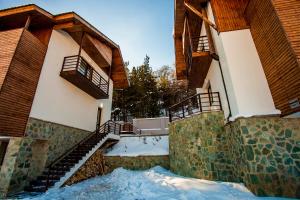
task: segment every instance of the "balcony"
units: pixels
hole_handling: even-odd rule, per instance
[[[185,42],[186,47],[185,60],[187,67],[187,74],[189,82],[189,87],[192,88],[202,87],[205,78],[208,72],[212,60],[210,48],[209,40],[207,36],[198,36],[200,37],[195,37],[187,38],[188,42]]]
[[[69,56],[64,58],[62,69],[60,73],[60,76],[67,80],[96,99],[107,99],[109,95],[108,96],[109,90],[109,82],[106,80],[92,67],[87,62],[84,58],[78,55],[73,55],[75,56]]]
[[[200,113],[218,111],[222,111],[222,106],[219,92],[210,92],[206,93],[200,93],[190,97],[186,99],[181,102],[174,105],[169,108],[169,120],[170,122],[181,119],[189,117]]]
[[[208,37],[206,36],[201,36],[197,37],[193,37],[192,39],[193,51],[193,55],[192,55],[193,57],[202,56],[208,56],[210,51]]]

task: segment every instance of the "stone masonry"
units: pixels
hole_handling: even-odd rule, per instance
[[[262,117],[240,118],[226,125],[223,122],[224,117],[222,112],[213,112],[209,113],[204,113],[182,120],[176,121],[171,123],[169,128],[170,158],[170,170],[181,175],[212,180],[243,182],[251,191],[260,196],[273,196],[300,197],[300,119],[287,119],[276,117]]]
[[[39,175],[41,174],[44,168],[70,148],[87,136],[90,132],[54,123],[44,121],[32,118],[28,120],[25,137],[14,138],[10,138],[9,144],[7,150],[4,161],[1,167],[0,176],[0,197],[10,193],[20,192],[30,181],[35,179]]]

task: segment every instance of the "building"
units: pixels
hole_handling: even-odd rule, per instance
[[[176,75],[178,80],[188,80],[190,88],[196,89],[198,94],[186,99],[170,108],[169,140],[170,144],[170,167],[172,171],[181,175],[214,180],[242,182],[255,194],[261,196],[273,196],[300,197],[300,137],[300,48],[300,5],[299,1],[291,0],[175,0],[175,18],[174,37],[176,60]]]
[[[110,119],[112,100],[112,88],[124,88],[128,86],[128,82],[124,64],[119,46],[74,12],[65,13],[54,15],[35,5],[26,5],[24,6],[11,8],[0,11],[0,119],[0,159],[1,163],[0,182],[0,193],[3,195],[20,191],[32,180],[42,173],[45,167],[62,155],[73,146],[85,138]]]
[[[279,115],[283,117],[292,116],[300,116],[300,71],[299,58],[300,54],[299,47],[300,40],[299,33],[299,3],[293,0],[289,1],[272,0],[262,1],[251,0],[233,1],[209,1],[203,0],[187,1],[177,0],[175,11],[175,26],[174,33],[176,60],[176,71],[178,79],[188,79],[191,88],[199,88],[198,92],[206,92],[210,87],[213,92],[219,92],[225,115],[233,120],[238,117],[245,117],[261,115]]]

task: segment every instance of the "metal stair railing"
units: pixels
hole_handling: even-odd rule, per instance
[[[222,111],[222,106],[219,92],[211,92],[209,93],[200,93],[192,96],[170,107],[169,108],[169,121],[171,122],[178,119],[182,119],[197,113],[207,112],[218,111]]]
[[[93,132],[76,144],[69,149],[63,154],[56,159],[47,167],[48,169],[47,179],[46,184],[46,189],[50,188],[49,187],[50,175],[50,171],[54,169],[54,166],[66,157],[71,153],[78,147],[83,144],[87,141],[92,137],[98,134],[102,135],[102,139],[106,137],[109,133],[110,134],[120,135],[121,129],[121,125],[110,120],[108,121],[100,126],[101,127],[97,127],[96,131]]]

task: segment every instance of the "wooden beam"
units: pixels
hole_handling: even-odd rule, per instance
[[[201,18],[202,18],[202,20],[206,22],[212,27],[216,30],[218,31],[217,28],[217,26],[213,23],[199,11],[194,7],[186,2],[184,2],[184,5],[190,10],[194,13]]]
[[[78,54],[80,57],[82,49],[83,41],[85,34],[84,30],[81,34],[81,37],[79,50]],[[78,58],[79,58],[79,57],[78,56]]]
[[[73,28],[75,26],[74,22],[69,22],[60,24],[54,26],[53,29],[56,30],[64,29]]]
[[[215,46],[214,48],[214,43],[211,31],[209,25],[205,20],[204,22],[205,29],[206,31],[206,35],[208,39],[209,44],[209,48],[210,54],[215,55],[216,53]],[[205,8],[202,8],[202,12],[203,16],[207,18],[207,13]]]
[[[24,27],[27,31],[28,30],[31,20],[31,18],[32,17],[28,16]]]

